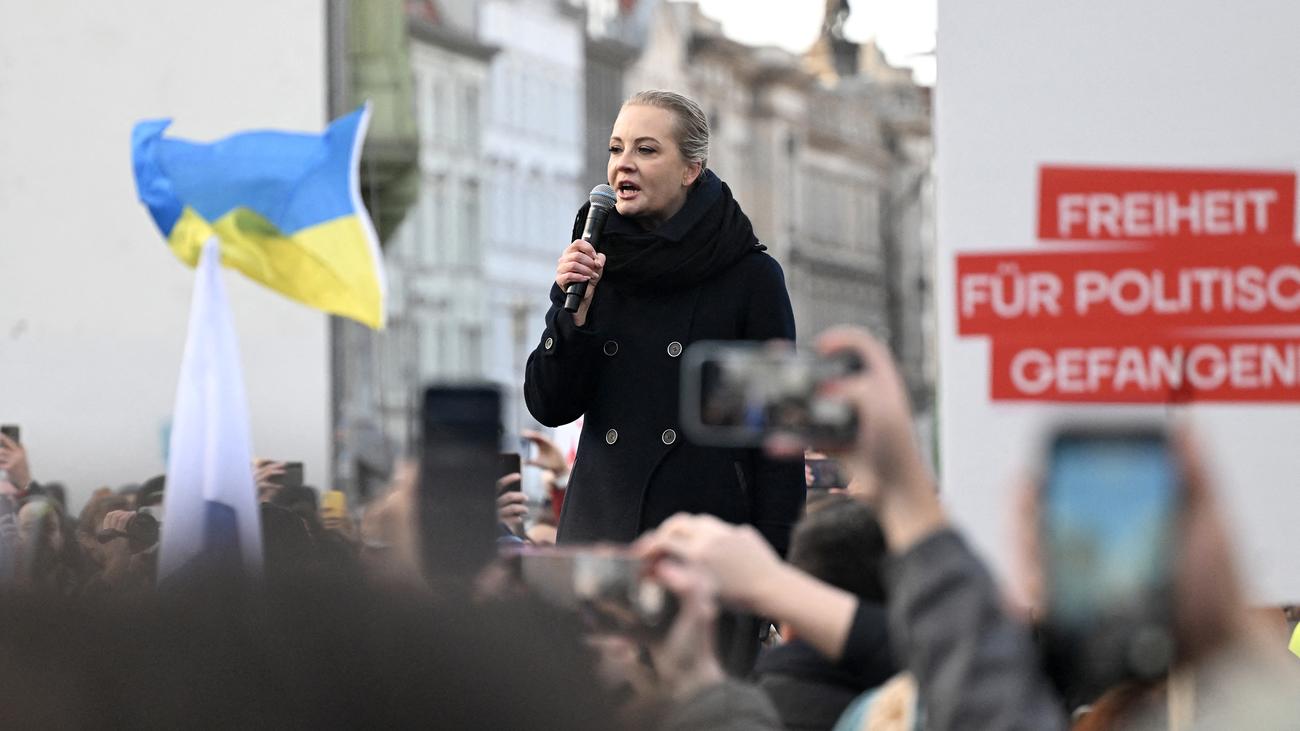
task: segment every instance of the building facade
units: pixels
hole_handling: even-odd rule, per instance
[[[839,0],[830,0],[822,37],[802,58],[777,48],[748,46],[729,39],[690,2],[657,7],[642,54],[625,70],[625,94],[645,88],[677,88],[698,100],[709,116],[713,134],[709,164],[729,185],[753,222],[757,234],[784,268],[802,344],[832,324],[849,323],[867,327],[894,348],[920,414],[930,412],[935,374],[934,314],[932,309],[933,225],[929,90],[914,83],[909,72],[889,65],[872,44],[856,44],[842,37],[845,10]]]
[[[482,141],[485,89],[495,48],[477,41],[472,28],[457,23],[454,15],[411,12],[408,19],[415,108],[419,137],[419,185],[415,203],[384,252],[390,280],[390,319],[383,338],[381,411],[385,434],[399,443],[410,444],[419,385],[432,381],[467,381],[479,378],[484,368],[487,298],[480,281],[486,260],[483,231],[485,226],[484,191],[486,179]]]
[[[581,8],[556,0],[485,0],[478,5],[479,39],[500,48],[490,66],[482,139],[487,215],[483,231],[483,268],[474,284],[462,280],[461,287],[478,287],[484,298],[482,329],[482,375],[502,386],[506,397],[505,428],[510,434],[536,425],[522,403],[523,365],[541,335],[558,257],[568,244],[574,216],[593,184],[583,180],[586,125],[584,109],[584,16]]]
[[[418,386],[431,381],[491,381],[503,387],[507,433],[537,426],[522,403],[523,366],[542,329],[557,258],[566,246],[574,215],[594,185],[605,182],[608,130],[626,96],[649,87],[679,90],[699,100],[711,120],[710,166],[730,185],[758,233],[785,271],[802,343],[834,323],[862,324],[889,342],[899,357],[921,417],[930,411],[935,368],[931,287],[933,254],[928,90],[913,83],[908,72],[888,65],[874,47],[843,40],[843,7],[831,0],[822,39],[804,56],[732,42],[692,3],[657,0],[411,0],[407,5],[414,104],[419,131],[419,185],[414,204],[387,245],[391,321],[372,352],[355,349],[349,373],[375,379],[379,389],[351,388],[368,399],[352,399],[335,424],[351,437],[341,441],[342,462],[366,451],[376,465],[411,443]],[[335,337],[336,352],[350,341]]]

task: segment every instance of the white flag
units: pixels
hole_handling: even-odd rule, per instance
[[[182,580],[193,573],[242,571],[247,576],[261,575],[262,551],[259,507],[251,465],[249,419],[235,331],[220,271],[220,252],[215,237],[205,244],[197,270],[187,340],[182,362],[170,438],[158,574],[159,583],[171,577]]]

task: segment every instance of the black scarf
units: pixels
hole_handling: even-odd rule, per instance
[[[635,220],[623,217],[615,209],[610,212],[601,236],[599,250],[607,255],[604,280],[636,289],[653,291],[673,290],[694,286],[721,273],[752,252],[766,250],[755,238],[750,221],[735,201],[728,186],[711,171],[706,169],[690,192],[684,205],[675,215],[651,231],[645,231]],[[580,237],[590,203],[577,212],[572,239]]]

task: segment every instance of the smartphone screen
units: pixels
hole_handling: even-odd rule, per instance
[[[510,474],[521,472],[521,456],[517,453],[501,453],[499,456],[499,464],[498,468],[499,476],[503,477]]]
[[[0,433],[2,433],[16,443],[21,443],[20,434],[20,428],[18,425],[10,424],[0,426]]]
[[[282,487],[291,488],[296,488],[304,486],[304,468],[302,462],[284,462],[284,473],[278,477],[277,481]]]
[[[818,395],[824,382],[847,375],[856,366],[846,359],[822,358],[809,353],[751,343],[701,342],[688,347],[683,364],[681,410],[684,428],[695,443],[713,446],[759,447],[772,435],[794,438],[808,445],[832,446],[851,441],[856,431],[856,413],[847,402]]]
[[[421,414],[420,468],[418,492],[422,558],[426,574],[431,577],[466,578],[474,576],[495,555],[496,521],[495,484],[498,478],[501,402],[500,389],[488,386],[431,386],[425,390]]]
[[[1083,678],[1102,684],[1124,677],[1142,677],[1164,671],[1171,653],[1172,573],[1180,498],[1180,476],[1163,431],[1156,429],[1108,431],[1065,431],[1053,441],[1045,490],[1041,500],[1042,542],[1046,554],[1048,649]]]
[[[829,458],[811,458],[805,460],[812,474],[812,483],[808,489],[847,489],[848,480],[837,461]]]

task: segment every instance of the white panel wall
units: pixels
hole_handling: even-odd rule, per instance
[[[938,302],[941,334],[941,449],[946,500],[978,546],[1004,574],[1010,574],[1012,494],[1033,465],[1045,425],[1067,413],[1076,417],[1116,411],[1105,408],[1058,410],[1041,406],[989,403],[989,340],[956,337],[953,304],[955,252],[1034,248],[1038,165],[1053,162],[1099,165],[1295,169],[1300,163],[1300,102],[1290,82],[1300,61],[1294,30],[1300,23],[1300,4],[1287,0],[1218,1],[1096,0],[1086,3],[997,0],[979,3],[939,0],[939,83],[937,97]],[[1223,499],[1255,601],[1277,604],[1300,601],[1300,573],[1295,572],[1296,472],[1300,470],[1300,408],[1290,405],[1197,405],[1190,410],[1219,480]],[[1140,415],[1144,410],[1125,406],[1119,412]]]

